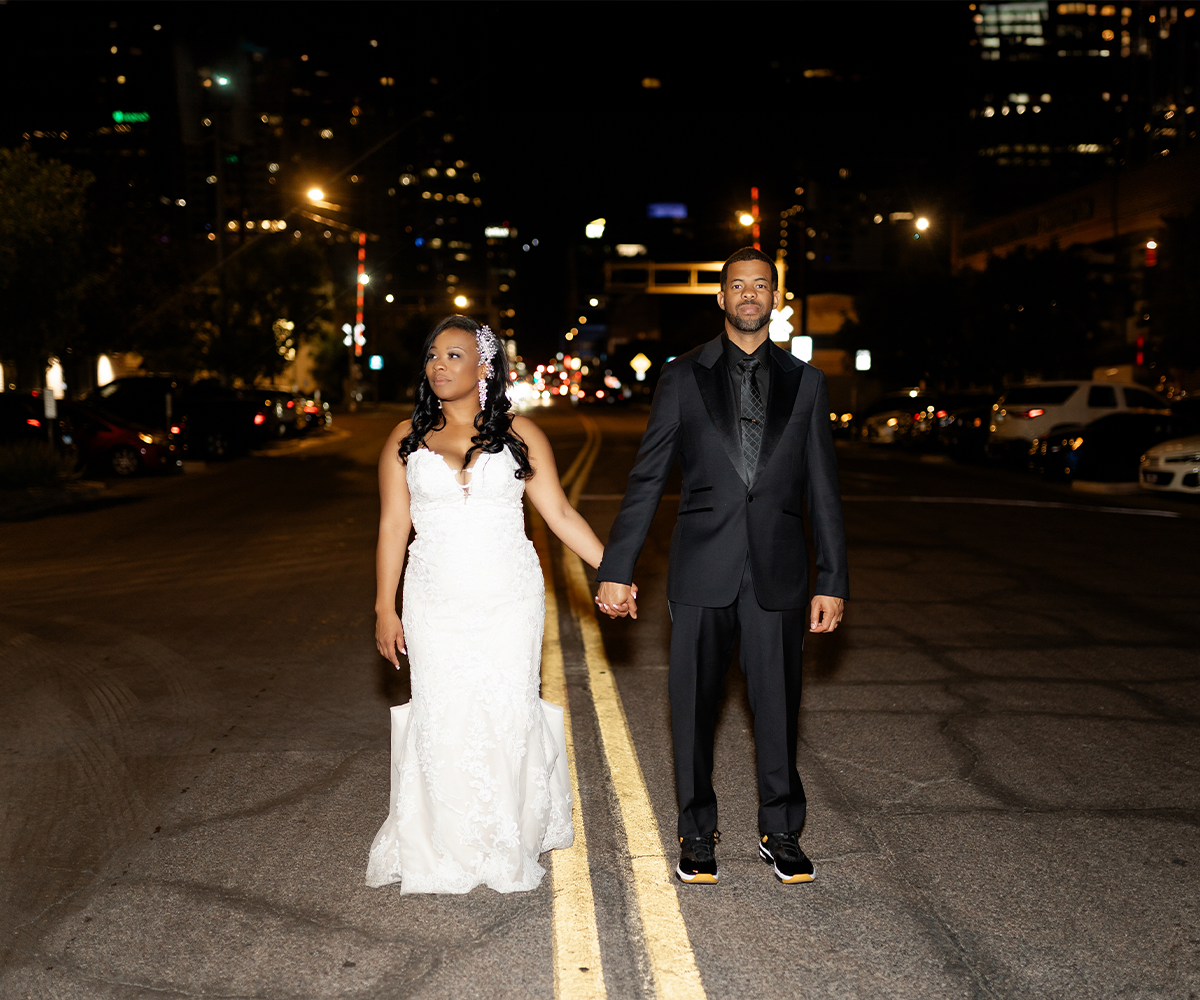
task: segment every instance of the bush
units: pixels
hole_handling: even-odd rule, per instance
[[[19,442],[0,446],[0,487],[18,488],[56,485],[73,476],[74,462],[71,456],[64,454],[47,443],[37,442]]]

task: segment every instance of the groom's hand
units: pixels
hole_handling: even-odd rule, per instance
[[[600,584],[595,600],[599,608],[611,618],[626,617],[637,618],[637,588],[636,584],[627,585],[606,581]]]
[[[842,619],[844,611],[844,600],[836,597],[818,595],[813,597],[810,607],[810,628],[812,632],[830,632],[834,631]]]

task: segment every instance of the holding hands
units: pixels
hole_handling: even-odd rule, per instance
[[[626,616],[637,619],[637,585],[632,583],[628,585],[605,581],[601,583],[597,594],[594,600],[598,607],[612,619]]]

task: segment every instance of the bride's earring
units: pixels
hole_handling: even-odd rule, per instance
[[[480,379],[477,384],[479,401],[481,409],[485,409],[487,404],[487,383],[485,379]]]

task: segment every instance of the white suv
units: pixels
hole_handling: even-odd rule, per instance
[[[1103,381],[1046,381],[1010,387],[993,406],[988,442],[988,453],[994,456],[1019,449],[1056,428],[1071,425],[1084,426],[1101,417],[1116,412],[1171,413],[1166,402],[1149,390],[1136,385]]]

